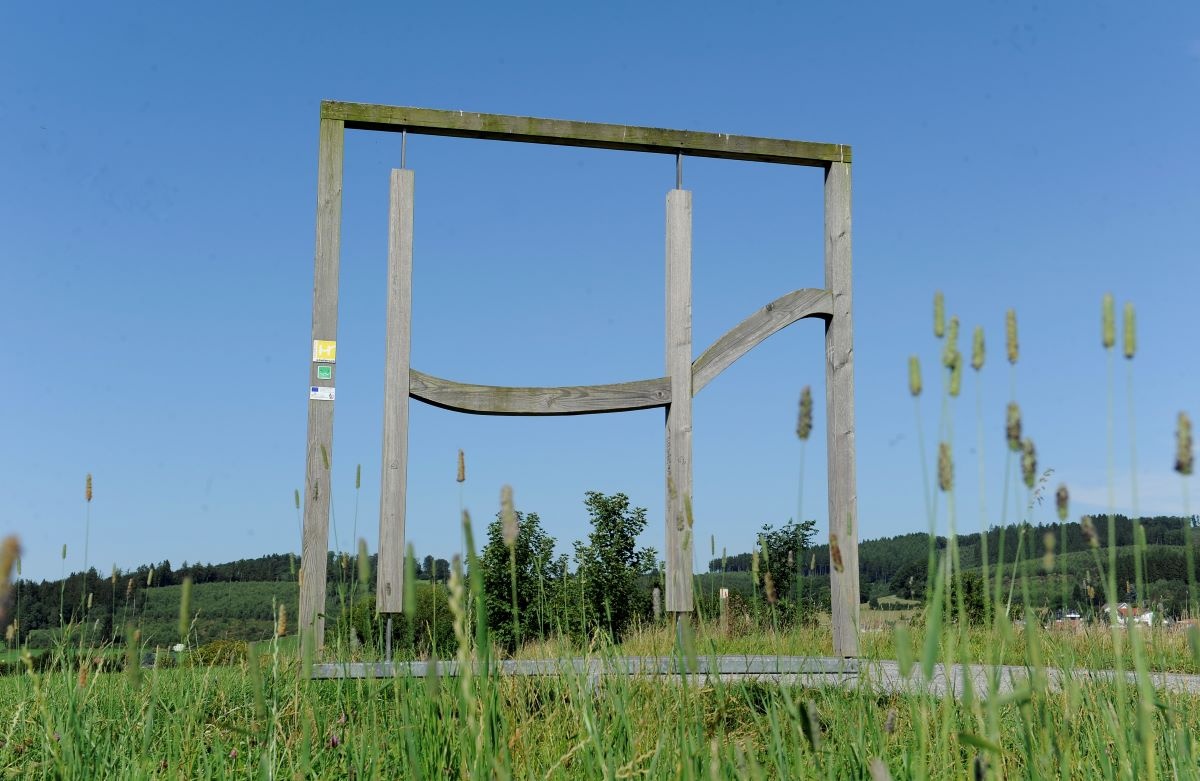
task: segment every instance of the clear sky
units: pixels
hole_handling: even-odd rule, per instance
[[[102,571],[152,561],[221,561],[300,548],[293,491],[303,484],[319,100],[332,99],[633,124],[845,143],[854,147],[854,259],[859,519],[864,538],[927,529],[916,424],[905,377],[909,354],[923,357],[925,450],[935,453],[941,404],[930,300],[939,288],[965,331],[985,326],[989,362],[952,406],[960,529],[980,525],[976,426],[983,420],[987,517],[998,522],[1004,483],[1003,419],[1011,385],[1002,336],[1005,309],[1019,312],[1022,352],[1013,383],[1042,467],[1073,488],[1073,514],[1114,507],[1130,512],[1134,471],[1143,514],[1182,512],[1184,491],[1171,469],[1176,412],[1200,414],[1195,305],[1200,282],[1200,8],[1192,3],[605,3],[288,4],[7,4],[0,23],[0,262],[6,413],[0,460],[0,530],[21,534],[25,577],[47,578],[84,564],[84,474],[94,474],[89,562]],[[670,156],[410,136],[407,161],[417,177],[412,365],[440,377],[486,384],[594,384],[663,375],[663,201],[675,178]],[[504,483],[565,547],[585,533],[584,491],[624,492],[650,513],[645,543],[663,548],[663,411],[566,418],[493,418],[459,415],[412,402],[408,529],[419,555],[457,552],[459,501],[481,520],[493,515]],[[826,528],[822,326],[806,320],[768,339],[695,398],[695,504],[698,571],[715,549],[748,550],[756,528],[801,514]],[[794,288],[822,286],[821,179],[818,169],[687,159],[683,178],[694,195],[694,343],[697,354],[755,309]],[[356,132],[347,135],[334,465],[334,521],[340,548],[377,540],[388,169],[399,166],[399,136]],[[1124,359],[1117,358],[1111,418],[1098,314],[1105,291],[1138,305],[1139,345],[1129,397]],[[818,424],[804,457],[794,432],[798,391],[814,386]],[[468,479],[461,490],[454,480],[456,450],[466,450]],[[1113,421],[1115,479],[1109,483],[1108,421]]]

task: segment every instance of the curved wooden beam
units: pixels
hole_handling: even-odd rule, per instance
[[[459,383],[439,378],[410,369],[410,395],[423,402],[446,409],[473,414],[497,415],[572,415],[604,413],[666,407],[670,401],[670,386],[667,378],[606,385],[554,387],[518,387],[488,386]]]
[[[725,334],[693,362],[693,395],[698,394],[700,390],[738,359],[774,333],[803,318],[812,317],[829,318],[832,314],[832,297],[828,290],[820,289],[800,289],[771,302]]]
[[[607,385],[550,387],[515,387],[478,385],[454,382],[410,369],[410,396],[433,406],[464,413],[490,415],[541,416],[595,414],[667,407],[671,401],[670,380],[665,377]],[[802,289],[788,294],[767,305],[722,336],[692,364],[693,395],[743,355],[773,334],[790,324],[807,317],[830,317],[832,309],[832,298],[828,290]]]

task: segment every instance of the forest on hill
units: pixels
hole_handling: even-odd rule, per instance
[[[1097,610],[1105,601],[1101,567],[1108,568],[1109,517],[1105,516],[1092,520],[1099,534],[1099,548],[1093,551],[1079,522],[1043,524],[1013,524],[993,527],[986,533],[959,534],[957,541],[963,569],[982,572],[985,556],[991,578],[997,564],[1003,560],[1006,580],[1015,574],[1028,579],[1030,600],[1039,608]],[[1194,550],[1200,539],[1200,517],[1156,516],[1136,520],[1119,514],[1111,517],[1116,553],[1115,579],[1120,601],[1139,602],[1162,607],[1163,614],[1177,616],[1187,609],[1188,581],[1185,541],[1190,534]],[[891,596],[919,600],[925,597],[931,537],[924,531],[860,541],[859,562],[862,601],[877,605],[880,598]],[[821,595],[827,605],[829,588],[829,549],[824,543],[807,549],[798,576],[806,593]],[[752,571],[754,550],[709,560],[709,573]],[[1136,525],[1143,529],[1145,546],[1141,551],[1144,593],[1138,594],[1136,567],[1139,549],[1135,544]],[[1054,565],[1047,569],[1044,555],[1047,535],[1054,536]],[[949,540],[942,535],[933,539],[935,553],[946,550]],[[1200,554],[1192,557],[1195,578],[1200,581]],[[1014,595],[1014,604],[1021,604],[1021,593]]]
[[[64,624],[84,626],[97,637],[116,637],[131,620],[164,643],[176,634],[180,588],[185,578],[192,578],[196,637],[205,640],[222,638],[255,639],[271,635],[279,604],[296,616],[298,558],[292,554],[273,554],[218,564],[158,562],[104,575],[93,568],[59,580],[17,581],[15,612],[19,619],[11,644],[49,647]],[[1036,608],[1097,610],[1105,601],[1101,567],[1108,568],[1108,518],[1097,518],[1100,548],[1092,549],[1079,523],[1005,526],[957,537],[963,569],[982,571],[985,547],[990,575],[1003,560],[1005,580],[1015,574],[1024,579],[1027,589],[1017,589],[1013,600],[1019,605],[1025,592]],[[829,547],[812,544],[813,523],[764,526],[765,539],[776,553],[773,563],[764,556],[758,579],[751,577],[756,551],[712,558],[707,573],[697,575],[697,598],[709,610],[719,586],[728,587],[749,599],[767,596],[765,574],[774,573],[773,589],[803,595],[806,610],[829,609]],[[1135,521],[1122,515],[1113,517],[1118,600],[1141,601],[1172,617],[1184,613],[1188,599],[1188,560],[1184,539],[1194,530],[1193,547],[1200,538],[1200,519],[1163,516],[1139,519],[1147,545],[1135,546]],[[929,534],[917,532],[860,542],[859,555],[862,600],[878,607],[880,598],[924,599],[930,548]],[[330,551],[328,559],[330,617],[334,619],[356,574],[352,556]],[[450,566],[446,559],[427,556],[416,560],[417,579],[445,582]],[[1054,566],[1047,568],[1044,553],[1047,534],[1055,538]],[[369,557],[370,582],[356,588],[373,594],[376,557]],[[933,539],[934,552],[945,552],[949,540],[939,535]],[[1136,572],[1140,552],[1144,575],[1140,594]],[[1191,563],[1200,581],[1200,554]]]

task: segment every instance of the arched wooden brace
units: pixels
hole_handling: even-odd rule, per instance
[[[670,382],[666,377],[608,385],[546,387],[512,387],[465,384],[439,378],[411,369],[409,383],[411,397],[431,405],[457,412],[487,415],[542,416],[596,414],[666,407],[671,403]],[[801,289],[785,295],[762,308],[725,334],[692,363],[693,396],[732,364],[772,334],[801,319],[810,317],[829,318],[832,311],[832,297],[828,290],[817,289]]]

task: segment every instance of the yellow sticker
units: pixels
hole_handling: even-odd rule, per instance
[[[315,362],[334,363],[336,360],[336,341],[326,340],[313,340],[313,356],[312,360]]]

